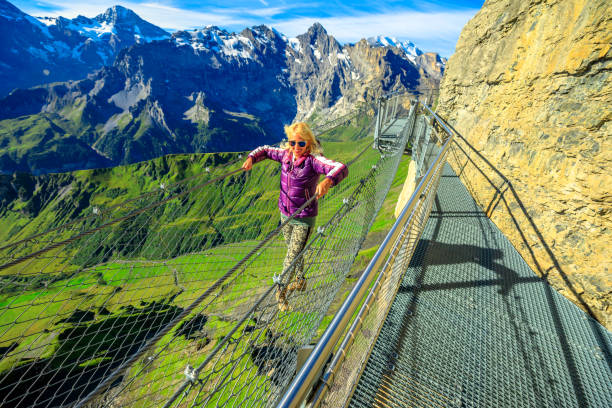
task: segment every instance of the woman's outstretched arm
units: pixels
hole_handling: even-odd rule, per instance
[[[253,163],[256,163],[265,159],[269,159],[280,162],[286,152],[286,150],[279,147],[273,147],[266,145],[257,148],[252,151],[248,156],[253,159]]]
[[[341,182],[348,174],[348,169],[345,164],[331,160],[321,155],[315,155],[313,162],[313,166],[316,172],[327,177],[317,186],[316,191],[317,197],[320,198],[326,194],[330,187],[334,186]]]

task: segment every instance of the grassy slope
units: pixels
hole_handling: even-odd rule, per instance
[[[266,134],[259,118],[249,115],[225,111],[211,111],[207,121],[194,122],[186,121],[174,130],[175,137],[171,137],[154,125],[146,110],[135,116],[128,113],[116,114],[109,118],[106,126],[83,114],[84,103],[77,100],[74,105],[68,106],[56,113],[41,113],[0,120],[0,172],[11,173],[16,170],[42,174],[52,171],[99,167],[134,162],[177,151],[221,151],[229,144],[241,149],[251,145],[253,140],[265,140]],[[242,137],[236,138],[237,133]]]
[[[171,257],[162,263],[154,259],[141,259],[146,246],[137,248],[123,257],[127,260],[107,262],[84,269],[78,265],[62,264],[62,269],[76,272],[46,282],[44,289],[29,282],[31,290],[5,290],[0,299],[1,347],[10,347],[18,339],[18,353],[0,363],[0,372],[20,363],[18,358],[31,356],[56,361],[59,353],[81,343],[64,334],[79,329],[81,338],[87,339],[104,324],[115,327],[117,323],[152,316],[162,319],[168,311],[154,312],[155,302],[167,303],[170,298],[174,307],[185,307],[193,298],[193,294],[200,291],[236,262],[251,247],[247,245],[231,247],[231,237],[226,237],[226,243],[207,247],[196,246],[200,251]],[[205,167],[217,168],[220,163],[235,159],[237,154],[220,155],[178,155],[111,169],[83,171],[72,173],[73,192],[48,198],[49,202],[35,216],[24,217],[20,210],[26,200],[14,200],[0,216],[3,225],[11,225],[11,237],[16,239],[90,213],[93,207],[106,208],[143,192],[196,174],[205,174]],[[244,184],[241,198],[226,208],[228,201],[223,199],[223,191],[231,188],[236,179],[225,184],[225,189],[208,189],[203,200],[190,200],[182,204],[190,209],[175,218],[176,212],[164,208],[153,228],[159,237],[163,229],[181,228],[185,231],[207,234],[210,225],[202,231],[201,222],[206,209],[216,207],[216,217],[226,231],[235,231],[235,236],[245,239],[247,229],[231,213],[240,209],[259,219],[270,217],[270,228],[276,225],[277,167],[272,163],[258,164]],[[359,254],[352,272],[353,277],[364,267],[375,251],[377,241],[393,223],[393,209],[405,177],[408,159],[403,159],[387,198],[366,241],[367,246]],[[323,138],[327,156],[346,161],[370,142],[366,139],[358,139],[358,127],[350,127],[331,132]],[[202,347],[209,349],[212,345],[230,329],[232,324],[212,314],[206,323],[208,337]],[[270,278],[266,276],[236,281],[235,288],[222,303],[236,303],[242,293],[255,290],[258,283]],[[99,348],[68,354],[68,361],[73,360],[81,367],[97,364],[106,358]],[[69,202],[83,202],[82,192],[87,192],[86,203],[67,212],[63,203],[71,193]],[[194,340],[185,338],[174,342],[175,349],[190,349]],[[185,365],[178,353],[176,359],[164,362],[167,367]],[[75,311],[94,310],[96,314],[85,319]],[[329,212],[341,201],[332,197],[329,201]],[[260,238],[266,231],[251,231],[251,239]],[[285,250],[281,248],[271,250],[278,252],[273,258],[281,260]],[[113,345],[110,336],[103,336],[102,343],[109,347]],[[261,267],[252,270],[266,271],[264,259],[258,258]],[[352,277],[341,292],[345,293],[354,278]],[[253,197],[261,206],[251,207]],[[194,223],[198,220],[195,227],[183,227]],[[198,265],[196,275],[193,265]],[[353,186],[343,185],[348,190]],[[152,240],[151,245],[160,245]],[[46,268],[55,271],[59,268]]]

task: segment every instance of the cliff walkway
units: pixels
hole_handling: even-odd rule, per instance
[[[0,308],[0,406],[5,407],[80,407],[305,406],[612,406],[612,336],[595,321],[555,291],[531,269],[476,204],[446,161],[450,155],[467,155],[452,130],[426,106],[411,100],[408,95],[390,94],[318,129],[322,138],[344,130],[352,136],[339,145],[338,156],[349,165],[349,176],[321,201],[316,230],[301,254],[308,286],[289,295],[290,311],[278,311],[275,290],[288,274],[282,267],[285,249],[276,207],[278,167],[260,163],[247,173],[240,171],[241,154],[203,170],[195,176],[153,186],[148,193],[125,201],[91,207],[87,215],[0,246],[0,275],[3,287]],[[352,264],[384,201],[407,145],[411,150],[414,191],[365,271]],[[347,296],[346,282],[354,282]]]

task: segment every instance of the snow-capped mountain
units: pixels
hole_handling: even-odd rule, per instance
[[[85,40],[71,51],[78,59],[93,43],[97,44],[99,54],[105,65],[112,63],[112,59],[120,49],[139,43],[168,39],[171,35],[164,30],[142,19],[132,11],[121,6],[113,6],[103,13],[91,19],[84,16],[79,16],[73,19],[45,17],[37,17],[38,21],[44,24],[53,32],[63,32],[67,31],[76,32]]]
[[[405,57],[418,67],[421,72],[426,74],[433,78],[441,80],[447,60],[446,58],[441,57],[436,53],[426,53],[416,47],[416,45],[410,41],[399,41],[396,37],[380,36],[367,38],[367,43],[373,47],[391,47],[399,50]]]
[[[82,16],[72,19],[60,18],[35,18],[24,13],[5,0],[0,0],[0,36],[3,40],[0,44],[0,96],[5,95],[13,89],[28,87],[51,82],[83,78],[90,72],[112,62],[119,51],[134,44],[170,38],[170,34],[143,20],[133,12],[120,6],[115,6],[92,19]]]
[[[416,47],[416,45],[410,41],[399,41],[396,37],[379,36],[374,37],[368,37],[367,42],[372,46],[395,47],[403,51],[408,59],[415,63],[417,57],[423,54],[423,51]]]
[[[41,173],[134,162],[170,153],[239,150],[245,150],[263,143],[274,143],[283,137],[283,125],[296,120],[325,121],[353,109],[356,103],[371,101],[382,93],[395,90],[426,92],[438,86],[444,62],[434,53],[422,53],[412,60],[403,48],[378,44],[373,46],[364,39],[354,44],[342,45],[316,22],[306,33],[290,38],[266,26],[255,26],[234,34],[213,25],[197,30],[175,32],[167,40],[138,42],[136,29],[125,29],[135,44],[118,52],[113,63],[93,72],[85,79],[17,90],[0,100],[0,172],[25,171]],[[93,50],[100,60],[98,44],[104,45],[120,31],[116,23],[109,29],[113,18],[79,19],[63,19],[28,22],[42,37],[44,29],[61,31],[64,27],[78,39],[86,38],[87,53],[81,40],[74,42],[74,60],[85,59]],[[28,141],[41,140],[29,149],[3,149],[3,129],[18,128]],[[152,39],[157,33],[145,33],[142,24],[138,23],[140,35]],[[18,146],[20,142],[7,130],[9,144]],[[75,140],[79,142],[78,152],[64,146],[76,145]],[[61,150],[61,159],[53,155]]]

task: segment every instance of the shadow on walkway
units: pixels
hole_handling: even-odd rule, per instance
[[[524,245],[528,252],[530,264],[536,267],[534,272],[546,282],[552,271],[556,270],[559,275],[582,309],[590,316],[589,325],[603,354],[608,369],[612,374],[612,353],[605,328],[598,324],[597,316],[574,286],[561,266],[539,228],[531,217],[513,185],[507,177],[500,171],[444,119],[445,124],[456,134],[455,142],[452,147],[451,153],[456,162],[461,168],[456,170],[460,178],[466,167],[471,166],[476,169],[481,176],[496,192],[483,212],[490,217],[502,205],[509,216]],[[576,362],[572,354],[564,325],[557,306],[553,298],[553,288],[549,285],[544,285],[550,313],[554,323],[559,342],[566,360],[566,367],[570,375],[575,393],[582,406],[587,406],[584,397],[584,390],[579,376],[576,371]],[[526,234],[537,237],[537,243],[545,252],[553,266],[545,270],[541,265],[548,261],[539,258],[534,249],[534,245],[529,243]],[[496,185],[492,179],[493,173],[503,181],[500,185]],[[472,181],[461,179],[469,190]],[[519,222],[521,215],[527,221],[526,225]]]

